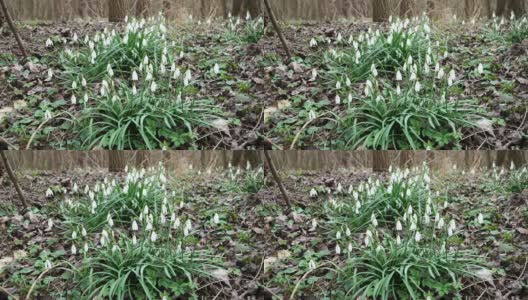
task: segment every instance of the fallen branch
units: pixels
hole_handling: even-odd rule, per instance
[[[15,188],[23,206],[25,212],[27,210],[28,206],[25,198],[22,192],[15,175],[14,174],[8,161],[4,150],[0,150],[0,155],[2,159],[5,166],[7,172]]]
[[[26,146],[25,150],[30,150],[31,145],[36,135],[41,128],[50,121],[63,114],[68,112],[62,112],[51,117],[40,124],[35,130],[31,136]],[[3,0],[0,0],[1,1]]]
[[[13,33],[18,44],[21,52],[25,59],[28,56],[22,41],[11,18],[4,0],[0,0],[0,5],[4,14],[6,20],[10,28]]]
[[[288,210],[291,210],[291,203],[286,191],[279,176],[277,172],[270,156],[267,150],[264,150],[264,154],[270,168],[272,175],[280,190],[287,206]]]
[[[269,2],[269,0],[264,0],[264,3],[268,12],[270,19],[275,30],[279,36],[280,39],[284,49],[286,51],[287,59],[290,60],[292,56],[287,43],[278,24],[273,11]]]

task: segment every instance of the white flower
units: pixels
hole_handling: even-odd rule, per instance
[[[309,265],[308,265],[310,270],[312,270],[316,269],[316,265],[315,261],[311,260],[309,261]]]
[[[378,72],[376,67],[374,63],[371,67],[371,71],[373,76],[376,77],[378,76]]]
[[[132,81],[137,81],[139,80],[138,75],[136,71],[133,71],[132,76]]]
[[[132,90],[132,95],[135,95],[133,96],[137,95],[137,89],[135,85],[133,85]]]
[[[313,68],[315,69],[312,69],[312,76],[311,80],[314,81],[317,79],[318,73],[317,69]]]
[[[54,45],[53,41],[49,38],[47,39],[45,44],[47,48],[49,48],[53,46]]]
[[[398,96],[401,95],[401,88],[399,84],[396,89],[396,92]]]
[[[84,253],[87,253],[89,248],[88,244],[86,242],[84,245]]]
[[[444,219],[442,218],[440,218],[438,222],[437,227],[438,229],[442,229],[444,227],[445,223]]]
[[[374,213],[373,215],[372,213],[371,218],[371,222],[374,227],[377,227],[378,226],[378,222]]]
[[[336,244],[336,246],[335,251],[337,255],[340,255],[341,253],[341,249],[339,245],[340,244]]]
[[[314,112],[316,111],[310,110],[309,114],[308,115],[309,120],[312,121],[316,119],[317,117],[316,113]]]
[[[340,105],[341,103],[341,99],[339,95],[336,95],[335,100],[336,105]]]
[[[156,91],[157,87],[157,86],[156,82],[153,81],[150,88],[153,93]]]
[[[157,240],[157,235],[155,231],[153,231],[150,238],[151,241],[154,242]]]
[[[71,103],[74,105],[78,104],[77,103],[77,99],[75,95],[72,95],[71,98]]]
[[[74,231],[72,233],[72,237],[71,235],[72,239],[76,239],[77,237],[77,233],[78,232]]]
[[[145,66],[149,64],[149,60],[148,56],[145,56],[143,62],[143,63]]]
[[[147,231],[149,231],[153,229],[153,226],[151,222],[147,222],[147,225],[145,229]]]
[[[478,73],[482,75],[484,72],[484,68],[482,64],[481,63],[479,64],[477,69]]]
[[[349,238],[351,235],[351,231],[349,227],[347,225],[345,233]]]
[[[215,64],[213,70],[214,74],[219,74],[220,72],[220,66],[217,64]]]
[[[213,222],[216,224],[219,224],[220,223],[220,219],[218,214],[216,212],[213,218]]]
[[[107,222],[110,227],[113,227],[114,223],[112,218],[110,213],[109,215],[108,213],[107,218]]]
[[[318,44],[315,38],[312,38],[310,42],[310,47],[315,48],[313,47],[317,47]]]
[[[398,231],[402,231],[403,229],[401,222],[398,220],[396,224],[396,230]]]
[[[50,68],[49,70],[48,68],[47,77],[48,75],[47,79],[48,81],[52,79],[54,74],[52,69]]]
[[[113,77],[114,76],[114,72],[111,65],[109,63],[107,66],[107,72],[110,77]]]
[[[342,234],[341,236],[341,231],[337,231],[336,234],[336,239],[341,239],[341,238]]]
[[[483,224],[484,222],[484,218],[482,214],[480,212],[477,219],[477,220],[479,224]]]
[[[119,246],[114,244],[112,247],[112,252],[115,252],[119,250]]]
[[[46,230],[47,231],[49,231],[53,228],[54,224],[52,219],[50,219],[52,218],[48,219],[48,226]]]
[[[137,239],[135,235],[133,235],[132,240],[133,245],[136,245],[137,243]]]
[[[48,188],[46,192],[46,197],[48,197],[48,198],[53,196],[54,194],[52,190],[50,189],[52,188]]]
[[[336,88],[337,90],[341,89],[342,85],[341,87],[341,81],[337,81],[336,84]]]
[[[398,69],[396,76],[396,80],[398,81],[402,81],[403,79],[403,77],[400,71]]]
[[[313,231],[317,230],[316,229],[318,224],[316,219],[314,217],[311,222],[312,226],[310,230]]]
[[[421,236],[420,232],[417,231],[415,235],[415,240],[416,242],[420,242],[421,238]]]
[[[352,243],[349,243],[348,246],[348,253],[351,253],[353,249]]]
[[[443,68],[440,68],[438,72],[437,79],[441,80],[445,75],[445,72]]]
[[[73,244],[72,243],[71,250],[72,255],[76,255],[77,253],[77,249],[75,245]]]
[[[410,230],[413,231],[417,230],[417,226],[415,222],[413,222],[415,221],[411,222]]]
[[[417,81],[415,86],[415,90],[418,94],[421,90],[421,86],[420,82]]]
[[[399,235],[398,235],[396,239],[397,245],[400,245],[401,243],[401,239]]]
[[[53,266],[50,260],[46,260],[44,264],[45,269],[49,270],[49,268],[50,270]]]
[[[317,197],[318,194],[316,190],[314,189],[316,188],[312,188],[310,192],[310,197]]]
[[[139,229],[139,227],[136,221],[134,220],[132,224],[132,231],[138,231]]]

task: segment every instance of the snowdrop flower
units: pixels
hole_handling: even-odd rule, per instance
[[[396,80],[398,81],[402,81],[403,79],[401,72],[398,70],[396,76]]]
[[[340,255],[341,253],[341,249],[339,245],[340,244],[336,244],[336,246],[335,251],[337,255]]]
[[[137,81],[139,80],[137,72],[134,70],[132,74],[132,81]]]
[[[310,260],[309,263],[309,270],[313,271],[314,270],[316,269],[316,263],[312,260]]]
[[[415,235],[415,240],[417,243],[420,242],[421,238],[421,236],[420,232],[417,231]]]
[[[310,197],[317,197],[318,194],[316,190],[314,189],[316,188],[312,188],[310,192]]]
[[[85,243],[84,246],[84,253],[87,253],[89,249],[89,247],[87,243]]]
[[[132,224],[132,231],[138,231],[139,229],[137,222],[134,220]]]
[[[413,81],[417,80],[417,76],[415,72],[414,71],[411,73],[410,80]]]
[[[341,103],[341,99],[339,95],[336,95],[335,100],[336,105],[340,105]]]
[[[445,75],[445,72],[443,68],[440,68],[437,75],[437,79],[441,80]]]
[[[77,249],[75,245],[73,244],[72,243],[71,250],[72,255],[76,255],[77,253]]]
[[[145,230],[147,231],[151,231],[153,228],[153,226],[151,222],[147,222],[147,224]]]
[[[484,72],[484,68],[482,64],[481,63],[478,65],[477,71],[481,76]]]
[[[77,233],[78,232],[74,231],[72,233],[72,237],[71,235],[72,239],[76,239],[77,237]]]
[[[46,231],[50,231],[53,227],[54,224],[52,219],[50,219],[52,218],[48,219],[48,226],[46,230]]]
[[[364,239],[365,246],[369,246],[370,240],[370,239],[369,235],[366,235]]]
[[[420,82],[417,81],[415,86],[415,90],[418,94],[421,90],[421,86]]]
[[[77,103],[77,99],[75,95],[72,95],[71,99],[71,103],[74,105],[78,104]]]
[[[220,72],[220,66],[217,64],[215,64],[213,70],[214,74],[219,74]]]
[[[134,96],[137,95],[138,91],[137,93],[137,89],[135,85],[133,85],[132,89],[132,93]]]
[[[220,219],[218,214],[216,212],[213,218],[213,222],[216,224],[219,224],[220,223]]]
[[[108,213],[107,218],[107,222],[110,227],[113,227],[114,223],[112,218],[110,213],[109,215]]]
[[[312,74],[311,81],[315,81],[318,75],[318,73],[317,69],[313,68],[315,69],[312,69]]]
[[[51,197],[54,195],[53,190],[52,192],[51,188],[48,188],[46,191],[46,197],[50,198]]]
[[[153,81],[151,85],[150,89],[152,93],[156,92],[157,86],[156,82]]]
[[[318,44],[315,38],[312,38],[310,42],[310,47],[315,48],[313,47],[317,47]]]
[[[45,269],[49,270],[49,268],[50,270],[53,266],[50,260],[46,260],[44,264]]]
[[[45,44],[47,48],[53,47],[54,44],[53,41],[49,38],[47,39]]]
[[[54,74],[52,69],[50,67],[47,72],[47,80],[50,81],[52,79]]]
[[[317,221],[314,217],[311,222],[312,226],[310,230],[313,231],[315,231],[318,225]]]
[[[153,231],[150,238],[151,241],[154,242],[156,241],[158,236],[157,235],[155,231]]]
[[[444,227],[445,223],[444,219],[442,218],[440,218],[438,222],[437,227],[438,229],[442,229]]]
[[[149,63],[149,57],[146,55],[143,60],[143,64],[146,65],[150,64]]]
[[[341,238],[342,234],[341,236],[341,231],[337,231],[336,234],[336,239],[341,239]]]
[[[114,76],[114,72],[111,65],[109,63],[107,66],[107,72],[110,77],[113,77]]]
[[[374,63],[371,67],[371,71],[373,76],[376,77],[378,76],[378,72],[376,67]]]
[[[341,82],[339,81],[337,81],[336,86],[337,91],[338,90],[341,89]]]
[[[371,218],[371,222],[374,227],[377,227],[378,226],[378,222],[374,213],[373,215],[372,213]]]
[[[477,220],[479,224],[483,224],[484,222],[484,218],[482,214],[480,212],[477,218]]]
[[[417,230],[417,226],[415,222],[414,221],[411,223],[410,230],[413,231]]]
[[[402,231],[403,229],[401,222],[398,220],[396,224],[396,230],[398,231]]]
[[[400,85],[397,85],[396,92],[398,96],[401,95],[401,89]]]

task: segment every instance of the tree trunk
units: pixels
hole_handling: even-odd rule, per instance
[[[253,18],[259,16],[261,13],[260,1],[252,0],[234,0],[233,3],[233,7],[232,11],[234,16],[245,16],[246,12],[249,12]]]
[[[137,0],[136,7],[136,16],[141,17],[146,17],[149,15],[150,1],[151,0]]]
[[[414,1],[412,0],[401,0],[400,5],[400,16],[403,17],[409,17],[413,15],[414,3]]]
[[[127,16],[128,10],[127,3],[129,2],[126,0],[109,0],[108,4],[109,6],[109,21],[112,22],[120,22],[124,21],[125,17]]]
[[[373,159],[373,172],[387,172],[390,165],[390,160],[389,151],[372,151]]]
[[[383,22],[388,20],[390,16],[390,7],[389,5],[390,1],[388,0],[373,0],[373,21],[376,22]]]
[[[109,168],[108,166],[109,172],[120,172],[124,171],[126,165],[125,152],[126,151],[110,150],[112,151],[108,151],[108,158]]]
[[[496,11],[498,16],[502,16],[509,17],[512,12],[514,12],[516,16],[520,16],[524,14],[525,13],[523,0],[499,0],[497,3],[497,9]]]
[[[517,17],[518,17],[524,14],[525,13],[524,2],[523,0],[511,0],[509,1],[510,5],[510,15],[512,11],[513,11]]]
[[[435,4],[434,0],[427,0],[427,13],[430,18],[432,18],[434,15],[435,8]]]
[[[227,4],[227,0],[221,0],[221,9],[223,18],[226,19],[228,16]]]

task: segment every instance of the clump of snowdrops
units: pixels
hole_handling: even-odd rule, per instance
[[[378,77],[378,66],[373,64],[370,70],[370,76],[365,83],[362,95],[355,96],[351,93],[343,97],[348,107],[346,114],[341,120],[340,126],[347,148],[355,149],[360,147],[374,149],[434,149],[441,148],[451,145],[456,147],[464,136],[463,129],[476,128],[479,121],[486,117],[483,108],[478,105],[474,99],[466,99],[463,95],[459,95],[463,80],[456,72],[455,68],[448,68],[440,63],[434,61],[431,50],[427,50],[424,60],[411,56],[407,57],[401,68],[397,68],[393,80],[386,80]],[[480,64],[475,72],[483,75],[483,66]],[[341,90],[339,90],[336,99],[340,97]]]
[[[105,30],[83,40],[73,39],[76,50],[67,49],[63,57],[67,84],[71,92],[71,104],[82,104],[81,114],[76,123],[83,148],[134,149],[152,149],[179,148],[195,141],[199,135],[198,128],[212,128],[212,122],[220,117],[221,111],[214,106],[214,101],[205,99],[193,99],[197,89],[193,86],[196,79],[190,67],[179,64],[185,53],[168,40],[165,20],[161,16],[147,20],[127,20],[125,31],[121,33]]]
[[[528,168],[525,166],[518,169],[512,161],[509,170],[504,168],[498,168],[494,162],[492,169],[488,173],[484,182],[485,189],[501,193],[521,193],[528,188]]]
[[[207,249],[198,249],[194,235],[198,233],[199,224],[192,224],[192,219],[181,211],[185,204],[182,198],[167,189],[167,179],[164,170],[161,166],[155,169],[127,171],[125,179],[107,179],[92,186],[87,186],[83,189],[76,184],[66,195],[66,199],[61,206],[61,213],[64,219],[65,233],[69,238],[69,250],[72,255],[81,257],[81,264],[75,275],[87,298],[136,299],[155,299],[181,297],[194,297],[199,285],[211,280],[211,273],[220,269],[222,262],[220,258],[210,255]]]
[[[503,17],[498,17],[494,15],[492,19],[488,25],[489,29],[487,32],[487,37],[493,40],[511,43],[515,44],[520,43],[528,38],[528,19],[526,16],[522,17],[516,17],[513,11],[509,20]]]
[[[337,37],[330,49],[324,53],[324,64],[328,66],[328,72],[322,76],[328,77],[327,80],[339,90],[343,87],[349,87],[354,83],[366,80],[370,75],[374,64],[381,76],[393,74],[398,69],[404,66],[408,57],[412,56],[420,65],[428,59],[430,64],[438,62],[441,57],[438,51],[440,44],[433,42],[431,37],[432,31],[428,18],[425,17],[401,20],[392,18],[388,32],[383,32],[378,29],[369,28],[368,32],[360,34],[356,36],[344,37],[339,33]],[[318,45],[317,40],[311,40],[311,46]]]
[[[227,29],[223,37],[228,41],[240,42],[249,43],[257,43],[264,37],[265,33],[265,26],[264,22],[263,17],[253,18],[248,11],[244,21],[239,16],[235,16],[229,15],[226,24]]]
[[[401,299],[431,299],[456,296],[467,285],[476,280],[478,272],[487,271],[482,258],[475,256],[471,250],[464,249],[451,241],[457,236],[462,234],[455,218],[449,215],[447,202],[430,191],[428,180],[423,171],[410,175],[414,172],[397,170],[391,173],[387,183],[383,184],[371,178],[368,183],[350,189],[351,193],[342,200],[333,200],[326,206],[330,227],[339,230],[333,234],[332,242],[335,246],[335,254],[345,258],[344,266],[337,268],[339,275],[337,280],[346,298]],[[361,231],[357,231],[356,224],[360,225]]]
[[[228,191],[251,193],[256,193],[260,191],[265,185],[265,180],[264,171],[261,166],[254,168],[248,160],[245,170],[238,167],[234,167],[229,163],[228,169],[225,173],[225,178],[223,188]]]

